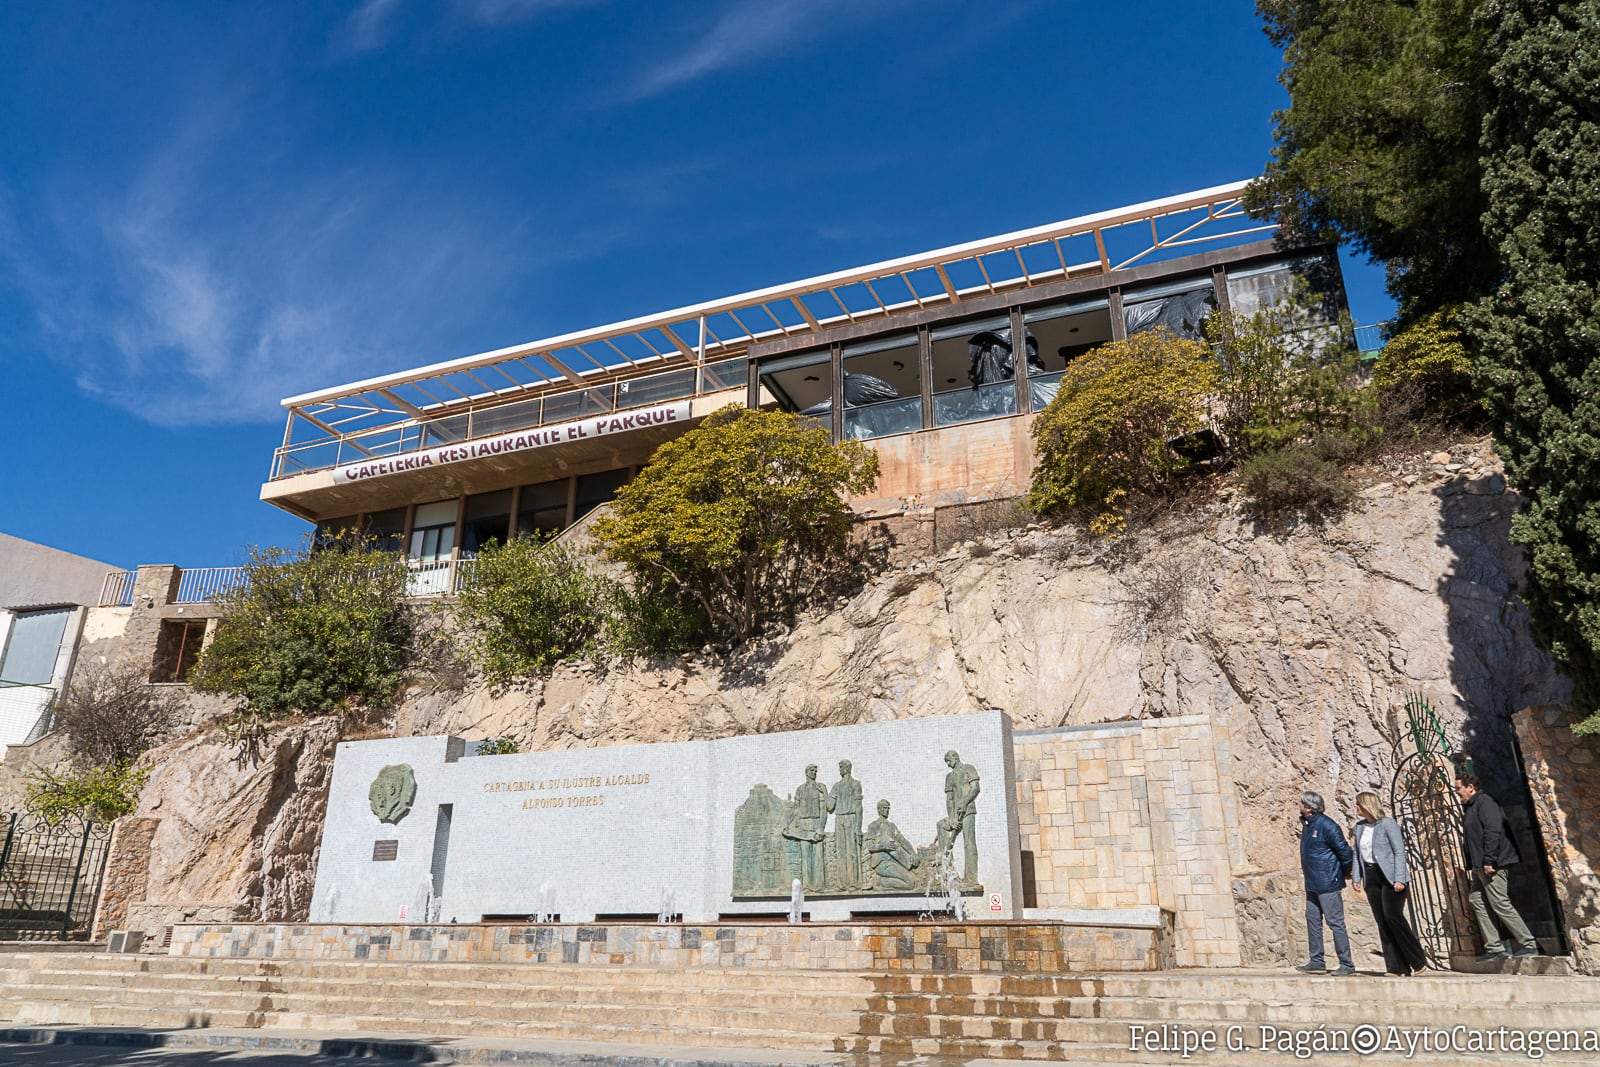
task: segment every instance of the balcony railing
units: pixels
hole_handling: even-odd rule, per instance
[[[747,386],[747,360],[739,356],[698,367],[691,366],[640,377],[557,390],[515,402],[475,408],[458,414],[406,422],[343,435],[328,435],[285,445],[276,451],[271,476],[274,480],[405,453],[671,402]]]
[[[104,579],[99,600],[99,606],[115,606],[126,607],[131,605],[137,570],[109,572]]]
[[[248,581],[248,567],[191,568],[181,571],[178,594],[171,603],[188,605],[215,603],[226,593]],[[432,561],[408,560],[407,596],[415,597],[453,595],[462,589],[474,559]],[[131,606],[136,571],[115,571],[106,576],[99,606]]]
[[[451,595],[459,592],[470,574],[471,566],[475,561],[470,559],[429,561],[411,560],[407,565],[410,572],[407,585],[407,594],[412,597],[423,597]]]
[[[211,603],[246,580],[246,568],[240,567],[190,568],[181,572],[179,587],[174,603],[183,604]]]
[[[1394,323],[1391,319],[1382,322],[1366,325],[1359,325],[1354,327],[1356,347],[1362,356],[1375,355],[1385,347]]]

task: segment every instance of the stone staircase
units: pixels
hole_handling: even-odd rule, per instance
[[[1600,1029],[1600,985],[1591,979],[1439,974],[1408,979],[1307,977],[1261,972],[1174,972],[1049,976],[622,968],[556,965],[223,959],[25,952],[0,953],[0,1027],[77,1026],[163,1028],[232,1028],[403,1034],[838,1053],[844,1059],[877,1054],[889,1060],[916,1056],[1140,1063],[1178,1062],[1183,1035],[1212,1034],[1217,1048],[1182,1060],[1198,1064],[1282,1064],[1296,1058],[1275,1043],[1317,1030],[1349,1032],[1360,1026]],[[1526,1055],[1397,1054],[1336,1058],[1365,1064],[1527,1063]],[[1550,1063],[1600,1063],[1600,1054],[1557,1055],[1546,1057]],[[1145,1033],[1148,1042],[1131,1049],[1134,1033]],[[1243,1050],[1227,1048],[1230,1033]]]

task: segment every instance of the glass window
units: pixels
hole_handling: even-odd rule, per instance
[[[409,555],[411,559],[421,561],[436,561],[449,559],[455,544],[455,521],[458,504],[456,500],[446,500],[417,507],[412,530]]]
[[[462,555],[466,558],[475,558],[480,550],[491,541],[505,542],[510,535],[511,505],[512,490],[506,490],[476,495],[467,497],[462,534]]]
[[[1244,317],[1279,307],[1298,292],[1302,299],[1291,315],[1283,320],[1291,336],[1286,339],[1292,347],[1298,346],[1316,352],[1336,349],[1347,341],[1339,327],[1340,309],[1337,280],[1329,275],[1332,268],[1324,257],[1310,256],[1229,272],[1227,282],[1230,309]]]
[[[567,524],[567,510],[570,479],[562,478],[555,480],[524,486],[521,491],[517,521],[517,534],[536,534],[551,536],[565,528]]]
[[[539,397],[474,412],[472,417],[471,430],[474,437],[491,436],[539,425],[541,414],[541,402]]]
[[[742,356],[708,364],[702,370],[702,378],[701,391],[707,393],[734,388],[745,389],[748,379],[748,363]]]
[[[630,472],[627,468],[578,476],[575,494],[576,501],[575,520],[582,518],[595,508],[613,499],[617,490],[630,480]]]
[[[919,366],[919,344],[917,335],[913,333],[877,339],[866,343],[848,346],[843,350],[844,434],[846,438],[859,440],[918,430],[923,426]]]
[[[1011,340],[1011,321],[1008,315],[937,328],[932,333],[934,412],[936,425],[947,425],[979,419],[1016,414],[1016,369]],[[1036,362],[1035,345],[1028,344],[1030,364]]]
[[[347,543],[345,538],[355,536],[360,527],[360,518],[357,514],[324,520],[318,524],[313,536],[312,546],[315,551]]]
[[[1179,338],[1204,340],[1203,322],[1216,307],[1215,289],[1210,276],[1181,280],[1124,294],[1123,313],[1127,334],[1131,335],[1152,329],[1163,328]]]
[[[683,368],[618,383],[617,408],[622,409],[665,403],[692,396],[695,390],[696,368]]]
[[[821,419],[827,419],[831,411],[831,355],[824,348],[762,363],[759,368],[760,383],[784,410],[795,411]]]
[[[1309,301],[1311,316],[1321,323],[1334,322],[1338,317],[1337,297],[1338,283],[1332,275],[1333,269],[1322,256],[1310,256],[1227,272],[1226,286],[1231,309],[1247,317],[1287,299],[1299,286],[1319,299]]]
[[[367,515],[365,528],[373,549],[380,551],[398,551],[402,550],[406,515],[406,509],[402,507]]]
[[[71,613],[70,607],[16,613],[3,657],[0,661],[0,681],[26,685],[47,685],[52,681],[56,661]]]
[[[606,413],[612,410],[613,396],[613,386],[608,385],[579,389],[547,396],[544,401],[544,420],[546,424],[577,419]]]
[[[1036,340],[1043,372],[1037,372],[1030,363],[1029,384],[1031,410],[1040,411],[1055,397],[1065,365],[1085,352],[1112,340],[1109,301],[1103,297],[1030,309],[1023,316],[1028,336]]]
[[[462,414],[432,420],[422,425],[420,447],[424,449],[462,441],[468,436],[469,416]]]

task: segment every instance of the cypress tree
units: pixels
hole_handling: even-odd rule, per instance
[[[1497,443],[1510,480],[1524,500],[1512,526],[1512,538],[1524,546],[1530,567],[1523,592],[1537,637],[1576,683],[1576,704],[1588,717],[1579,731],[1600,734],[1600,358],[1600,79],[1600,0],[1486,0],[1478,11],[1492,61],[1489,102],[1483,129],[1485,232],[1498,251],[1502,281],[1467,319],[1479,351],[1477,371],[1490,403]]]

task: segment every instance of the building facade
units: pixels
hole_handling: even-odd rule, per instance
[[[1251,313],[1304,286],[1316,295],[1314,318],[1332,324],[1346,305],[1332,246],[1284,247],[1268,225],[1245,216],[1238,182],[840,272],[286,399],[289,423],[261,498],[330,531],[359,528],[413,559],[419,593],[448,591],[458,566],[491,539],[568,529],[610,499],[661,445],[727,404],[800,411],[843,439],[867,440],[880,456],[881,480],[873,499],[855,502],[861,510],[1002,498],[1025,493],[1032,467],[1031,418],[1054,397],[1067,362],[1096,345],[1155,327],[1198,338],[1205,315],[1218,308]]]

